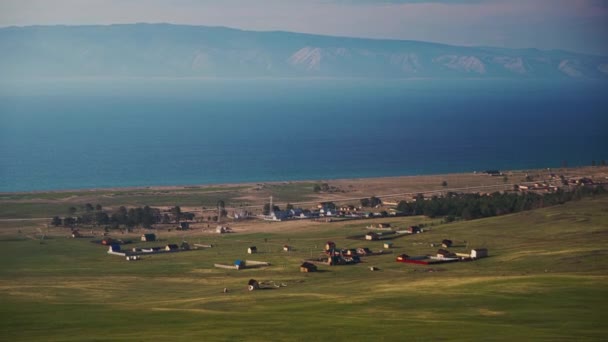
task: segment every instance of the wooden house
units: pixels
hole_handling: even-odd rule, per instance
[[[357,254],[360,255],[371,255],[372,253],[372,252],[369,248],[365,247],[359,247],[361,248],[357,248]]]
[[[166,250],[164,251],[175,251],[179,250],[179,246],[176,244],[169,244],[167,245],[166,245],[164,249]]]
[[[412,234],[416,234],[421,232],[420,227],[416,226],[411,226],[407,228],[407,231]]]
[[[439,249],[437,252],[437,258],[443,259],[444,258],[453,258],[457,257],[456,254],[444,249]]]
[[[453,243],[451,240],[445,239],[443,240],[442,241],[442,247],[447,248],[451,247]]]
[[[317,266],[313,264],[308,262],[304,262],[300,267],[300,272],[308,273],[309,272],[316,272],[317,270]]]
[[[392,242],[388,241],[386,243],[385,241],[383,245],[385,249],[389,249],[392,248],[393,244]]]
[[[478,258],[487,257],[488,255],[488,250],[485,248],[477,248],[479,249],[475,249],[471,250],[471,252],[470,257],[474,259]]]
[[[378,234],[373,232],[370,232],[365,235],[365,239],[368,240],[372,241],[374,240],[378,240],[379,238]]]
[[[288,245],[284,245],[283,247],[283,251],[287,252],[291,251],[291,246]]]
[[[350,256],[354,256],[358,255],[357,250],[355,249],[346,249],[344,254]]]
[[[402,254],[397,257],[397,261],[404,261],[410,257],[406,254]]]
[[[140,239],[143,242],[156,241],[156,235],[151,233],[149,234],[143,234]]]
[[[251,291],[255,290],[260,288],[259,284],[256,280],[252,279],[250,279],[248,283],[248,290]]]
[[[252,247],[249,247],[247,252],[249,253],[247,254],[253,254],[257,253],[257,247],[253,246],[251,246]]]

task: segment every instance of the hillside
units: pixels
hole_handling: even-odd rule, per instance
[[[215,27],[156,24],[132,24],[103,26],[37,26],[0,28],[0,73],[6,79],[38,78],[119,77],[363,77],[386,78],[501,78],[526,79],[608,79],[608,57],[593,56],[560,51],[542,51],[534,49],[510,49],[483,47],[464,47],[414,41],[380,40],[334,37],[284,32],[257,32]]]
[[[364,232],[367,222],[322,223],[302,222],[259,223],[259,227],[274,226],[273,231],[228,234],[223,236],[200,234],[185,236],[156,231],[162,243],[180,243],[184,237],[192,243],[213,243],[213,248],[188,252],[145,256],[138,262],[127,262],[121,257],[106,254],[106,247],[91,243],[86,239],[67,239],[57,230],[44,241],[30,239],[28,230],[34,228],[4,229],[0,238],[0,301],[0,327],[5,338],[12,340],[141,340],[155,338],[182,340],[365,340],[382,338],[386,340],[534,340],[603,340],[607,330],[602,318],[607,306],[605,244],[608,231],[608,198],[604,196],[523,213],[473,221],[444,224],[421,217],[404,217],[388,219],[396,227],[424,223],[429,224],[425,233],[395,239],[393,254],[365,257],[362,264],[347,266],[321,266],[318,273],[299,273],[298,267],[302,259],[316,255],[326,240],[334,240],[340,247],[351,248],[365,245],[374,250],[381,248],[381,241],[357,241],[346,237]],[[429,245],[446,238],[455,241],[452,251],[461,252],[482,246],[489,249],[490,257],[476,261],[427,266],[395,263],[397,254],[421,255],[437,251]],[[228,263],[241,258],[270,261],[270,267],[237,271],[213,268],[213,263]],[[253,292],[244,289],[250,278],[286,285]],[[252,257],[244,251],[251,245],[257,245],[260,252]],[[288,253],[281,251],[286,242],[295,249]],[[377,266],[380,271],[370,272],[369,266]]]

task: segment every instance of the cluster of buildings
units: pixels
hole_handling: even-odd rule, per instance
[[[451,246],[451,242],[446,244],[445,241],[450,241],[445,239],[442,245],[443,249],[439,249],[435,255],[411,256],[404,254],[399,255],[396,259],[397,262],[426,265],[462,261],[472,261],[481,258],[488,257],[488,250],[484,248],[471,249],[470,253],[455,253],[448,250],[443,246]]]

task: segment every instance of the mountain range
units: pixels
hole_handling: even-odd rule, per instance
[[[369,39],[326,36],[276,31],[272,32],[247,31],[220,27],[194,26],[163,24],[122,24],[118,25],[0,27],[0,75],[6,79],[36,78],[105,77],[218,77],[222,78],[281,77],[450,78],[568,79],[608,79],[608,57],[589,55],[557,50],[519,49],[456,46],[418,41]]]

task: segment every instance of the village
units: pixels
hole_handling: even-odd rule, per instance
[[[222,242],[216,243],[204,242],[204,236],[234,236],[244,232],[243,227],[250,231],[266,229],[271,225],[291,225],[298,222],[300,229],[305,230],[320,224],[341,225],[346,224],[357,227],[341,238],[347,241],[360,241],[340,248],[334,241],[325,241],[321,249],[299,246],[296,241],[261,251],[255,244],[248,244],[241,253],[223,254],[224,262],[214,262],[210,267],[227,270],[252,270],[273,267],[271,262],[243,258],[243,254],[265,257],[299,258],[299,271],[306,273],[318,272],[319,268],[345,265],[372,264],[375,257],[393,254],[394,262],[420,266],[477,260],[489,256],[487,245],[470,245],[466,242],[454,243],[453,238],[428,241],[428,249],[422,253],[409,251],[401,241],[407,241],[407,237],[428,233],[437,224],[444,224],[452,222],[445,217],[438,221],[402,226],[398,220],[423,213],[432,218],[426,208],[437,201],[446,200],[468,203],[472,201],[490,201],[500,196],[510,196],[517,199],[530,196],[535,200],[551,199],[581,189],[595,189],[598,183],[587,177],[567,178],[551,173],[545,182],[523,182],[503,191],[494,193],[461,193],[450,191],[411,194],[407,197],[387,197],[375,196],[337,204],[333,201],[322,201],[309,208],[295,207],[288,203],[282,211],[275,203],[271,194],[261,213],[235,208],[229,213],[223,201],[219,200],[214,217],[203,214],[198,216],[191,212],[182,212],[179,207],[170,207],[163,210],[146,208],[140,213],[154,215],[157,223],[146,228],[131,228],[124,230],[105,230],[101,240],[95,238],[98,234],[95,229],[91,229],[91,235],[85,236],[80,232],[85,226],[73,225],[71,238],[94,238],[91,242],[105,246],[108,254],[122,257],[127,261],[141,261],[152,255],[159,257],[183,252],[200,253],[210,249],[222,250]],[[504,176],[502,172],[491,170],[484,172],[491,177]],[[366,266],[372,271],[382,271],[377,265]],[[326,186],[334,192],[339,188]],[[248,288],[252,290],[258,288],[249,284]],[[308,257],[302,256],[304,249]],[[384,220],[391,219],[392,223]]]

